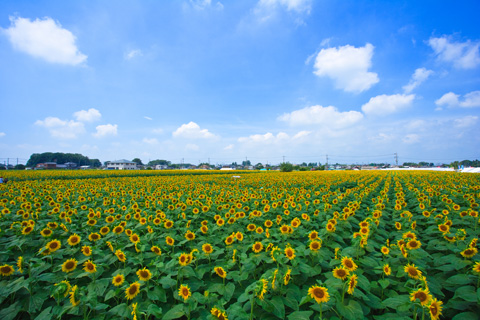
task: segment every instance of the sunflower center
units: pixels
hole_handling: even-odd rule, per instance
[[[423,302],[427,300],[427,295],[423,292],[419,292],[415,294],[415,298],[417,299],[417,298],[422,302]]]
[[[408,271],[408,273],[412,276],[417,276],[418,274],[417,270],[413,268],[410,268]]]
[[[436,306],[437,305],[432,304],[430,307],[430,311],[431,313],[434,317],[438,314],[438,310]]]
[[[135,294],[137,290],[136,286],[131,287],[129,288],[129,292],[131,295]]]
[[[324,296],[325,295],[323,290],[319,288],[315,288],[313,293],[315,297],[320,298],[318,299],[322,299]]]
[[[68,261],[66,264],[66,268],[68,269],[72,269],[74,266],[74,262],[72,261]]]
[[[348,268],[352,268],[353,266],[351,261],[349,260],[345,260],[345,266]]]

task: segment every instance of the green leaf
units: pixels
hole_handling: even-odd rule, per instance
[[[388,298],[382,302],[384,306],[394,309],[398,308],[399,306],[410,301],[408,295],[397,295],[399,296]]]
[[[464,274],[459,274],[451,277],[445,282],[450,285],[465,285],[471,283],[472,279],[468,275]]]
[[[313,314],[313,311],[296,311],[292,313],[287,317],[290,320],[309,320],[311,315]]]
[[[224,297],[223,297],[225,301],[226,302],[230,301],[234,293],[235,289],[235,285],[233,283],[229,283],[225,286],[225,290]]]
[[[340,313],[342,315],[347,319],[363,319],[363,312],[362,308],[360,304],[354,300],[350,300],[348,304],[348,305],[345,306],[341,301],[338,301],[336,305],[337,309]]]
[[[40,310],[45,300],[46,296],[40,294],[30,295],[29,306],[28,310],[30,314],[34,314],[39,310]]]
[[[149,290],[147,291],[147,295],[150,300],[155,301],[165,302],[167,301],[166,298],[165,290],[161,287],[157,286],[155,286],[153,290]]]
[[[167,277],[164,277],[159,281],[162,285],[164,289],[167,289],[172,287],[176,285],[176,280],[173,279],[169,276],[165,276]]]
[[[478,320],[478,315],[477,313],[469,312],[465,312],[458,314],[451,319],[453,320]]]
[[[33,320],[49,320],[53,318],[53,316],[50,312],[52,308],[53,307],[49,307],[45,309]]]
[[[247,320],[249,319],[249,315],[241,306],[237,304],[232,304],[226,311],[229,319],[234,320],[238,319],[239,320]]]
[[[162,308],[161,308],[156,305],[152,303],[150,303],[147,309],[147,313],[149,316],[151,315],[155,317],[156,318],[161,318],[162,314]]]
[[[475,288],[472,286],[465,286],[458,288],[455,292],[455,294],[454,298],[457,297],[469,302],[477,302],[477,293],[475,292]]]
[[[9,308],[2,309],[0,312],[0,319],[5,320],[11,320],[15,318],[18,313],[21,309],[21,306],[18,300],[17,302],[16,302],[8,307]]]
[[[167,312],[165,314],[162,319],[165,320],[170,320],[177,319],[181,317],[185,314],[184,305],[182,304],[178,304],[180,305],[176,305],[171,309]]]
[[[284,319],[285,315],[285,307],[281,297],[277,296],[274,296],[270,301],[271,305],[273,306],[273,310],[272,313],[276,316],[281,319]]]
[[[127,304],[126,303],[122,303],[122,304],[116,306],[107,312],[120,317],[129,317],[131,313]]]
[[[390,283],[388,279],[380,279],[379,281],[378,279],[378,282],[381,286],[384,290],[385,289],[390,285]]]
[[[106,295],[104,299],[104,301],[107,301],[116,295],[116,291],[114,290],[110,290]]]

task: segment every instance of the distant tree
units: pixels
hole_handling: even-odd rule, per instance
[[[140,160],[142,159],[136,158],[135,158],[131,161],[134,162],[138,165],[143,165],[142,161]]]
[[[161,165],[165,165],[169,166],[171,163],[171,162],[166,160],[162,160],[156,159],[158,160],[153,160],[148,162],[149,167],[150,166]]]
[[[37,153],[32,154],[27,162],[26,167],[34,167],[40,163],[51,162],[55,162],[58,164],[64,164],[68,162],[72,162],[77,164],[79,166],[86,165],[90,165],[94,164],[94,166],[100,166],[100,161],[97,159],[92,159],[92,160],[87,157],[77,153],[73,154],[74,153],[62,153],[58,152],[54,153],[50,152],[47,152],[39,154]]]
[[[14,169],[17,170],[25,170],[26,166],[22,164],[18,164],[16,165],[15,165]]]
[[[257,170],[260,170],[264,168],[263,164],[261,163],[257,163],[255,166],[256,171]]]
[[[280,171],[283,172],[289,172],[293,171],[294,167],[291,163],[285,162],[284,162],[280,164]]]
[[[242,161],[242,166],[251,166],[251,164],[250,160],[245,160],[247,161]]]

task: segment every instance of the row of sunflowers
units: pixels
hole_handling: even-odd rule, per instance
[[[230,319],[437,319],[477,319],[480,312],[480,258],[478,254],[479,217],[477,200],[480,196],[480,175],[432,172],[343,172],[253,173],[233,179],[231,174],[121,176],[117,175],[60,179],[46,175],[38,179],[21,178],[0,186],[0,319],[8,319]]]

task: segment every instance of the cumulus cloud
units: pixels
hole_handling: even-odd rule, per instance
[[[84,110],[78,111],[74,113],[74,117],[78,120],[76,121],[85,122],[92,122],[100,120],[101,116],[101,114],[97,109],[91,108],[88,110]]]
[[[417,134],[407,134],[402,140],[403,142],[407,144],[411,144],[416,143],[420,141],[420,136]]]
[[[294,111],[290,113],[286,113],[280,116],[278,120],[284,121],[293,126],[320,125],[335,128],[341,128],[350,126],[360,121],[363,117],[363,113],[355,111],[340,112],[333,106],[324,107],[319,105],[308,107]]]
[[[233,150],[234,146],[233,144],[230,144],[226,146],[222,149],[225,150]]]
[[[335,48],[322,49],[317,55],[314,66],[314,74],[320,77],[326,76],[334,80],[336,88],[341,89],[347,92],[353,92],[358,93],[367,90],[379,81],[378,74],[368,71],[372,64],[371,60],[373,55],[374,46],[368,43],[363,47],[355,47],[348,45]]]
[[[193,5],[191,6],[198,10],[203,10],[212,7],[218,10],[222,10],[223,8],[223,4],[220,2],[216,2],[213,7],[211,0],[190,0],[190,4]]]
[[[188,143],[185,147],[186,150],[192,151],[196,151],[200,150],[200,147],[198,145],[189,143],[189,145]]]
[[[465,94],[461,100],[459,95],[452,92],[445,93],[442,97],[435,101],[435,104],[439,107],[445,106],[450,107],[460,107],[467,108],[480,107],[480,91],[472,91],[472,92]]]
[[[268,133],[261,135],[263,134],[257,134],[251,135],[247,137],[242,137],[238,138],[238,141],[242,143],[257,143],[264,144],[277,143],[283,140],[283,141],[289,139],[289,135],[283,132],[279,132],[276,136],[269,132]]]
[[[135,50],[131,50],[125,53],[124,57],[126,60],[130,60],[136,57],[142,56],[143,54],[141,50],[139,49],[133,49]]]
[[[97,138],[100,138],[108,136],[113,136],[117,135],[117,130],[118,126],[115,124],[116,125],[109,124],[105,124],[107,125],[100,125],[96,127],[96,132],[93,134],[92,135]]]
[[[142,141],[147,144],[153,145],[158,144],[158,140],[155,138],[144,138]]]
[[[269,10],[273,10],[278,7],[282,7],[289,11],[294,11],[300,13],[310,13],[312,1],[310,0],[260,0],[257,5],[257,7]]]
[[[41,19],[37,19],[33,21],[27,18],[16,17],[16,18],[10,17],[11,26],[7,29],[2,29],[15,49],[36,57],[46,60],[47,62],[71,65],[78,65],[87,60],[87,56],[80,52],[75,43],[76,37],[68,30],[63,28],[59,23],[48,17]]]
[[[397,112],[410,107],[416,95],[412,94],[408,95],[404,94],[384,95],[386,94],[373,97],[367,103],[362,106],[362,110],[365,114],[380,115],[384,115]]]
[[[172,133],[173,137],[179,138],[196,139],[209,139],[217,137],[206,129],[201,129],[199,125],[192,121],[187,124],[183,124]]]
[[[465,42],[454,42],[451,37],[447,36],[436,38],[429,38],[428,44],[432,47],[439,61],[451,63],[457,68],[462,69],[472,69],[480,65],[480,57],[479,50],[480,42],[473,42],[469,40]]]
[[[161,134],[163,133],[163,129],[161,128],[156,128],[152,130],[152,133],[157,134]]]
[[[476,124],[478,120],[478,116],[473,116],[469,115],[471,116],[467,116],[460,118],[454,119],[454,126],[458,128],[465,128],[470,127]]]
[[[151,121],[152,119],[153,121],[153,118],[146,116],[144,116],[144,118]]]
[[[85,132],[84,123],[71,120],[70,121],[62,120],[56,117],[48,117],[43,120],[37,120],[34,124],[46,128],[49,132],[52,137],[60,139],[72,139],[76,138],[81,134]]]
[[[404,91],[406,94],[410,93],[417,87],[426,80],[428,79],[428,77],[434,73],[432,70],[428,70],[425,68],[420,68],[416,69],[410,80],[408,84],[403,87]]]
[[[0,132],[0,138],[5,136],[6,134],[4,132]]]

